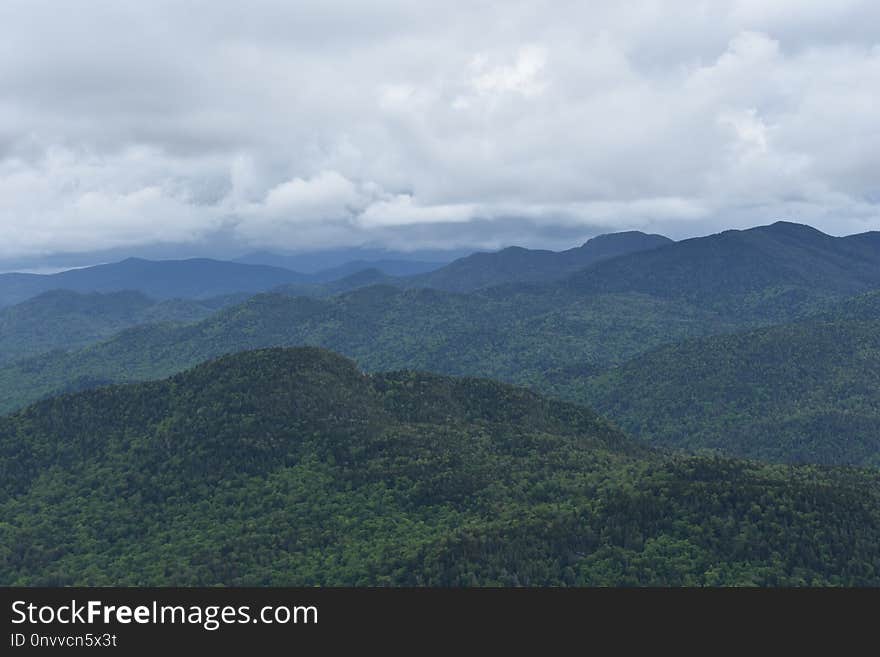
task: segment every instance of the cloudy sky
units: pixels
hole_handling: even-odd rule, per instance
[[[635,228],[679,238],[786,219],[810,224],[835,235],[880,228],[880,2],[795,0],[574,2],[329,0],[267,1],[78,1],[4,0],[0,5],[0,258],[158,244],[233,244],[250,248],[301,249],[369,243],[399,249],[522,245],[566,248],[596,233]]]

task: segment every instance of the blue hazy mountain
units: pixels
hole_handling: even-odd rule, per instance
[[[667,238],[639,233],[620,233],[594,238],[581,247],[559,252],[512,247],[496,253],[472,254],[443,266],[460,251],[416,251],[409,253],[363,248],[312,252],[290,255],[259,252],[230,261],[201,258],[177,260],[151,260],[135,258],[48,274],[30,273],[0,273],[0,306],[15,304],[49,290],[60,289],[82,292],[138,291],[156,299],[181,298],[205,298],[235,293],[256,293],[286,285],[287,291],[315,297],[355,289],[357,280],[368,280],[376,270],[386,277],[382,282],[403,287],[430,287],[460,291],[508,282],[553,280],[606,258],[671,242]],[[350,279],[334,285],[325,285],[341,279]]]
[[[379,260],[375,261],[361,260],[356,260],[334,267],[316,272],[312,275],[314,280],[319,283],[335,281],[370,270],[377,271],[389,277],[408,277],[436,270],[444,266],[444,262],[431,262],[400,260]]]
[[[661,248],[611,259],[576,274],[567,282],[572,292],[583,295],[634,292],[665,299],[676,299],[728,314],[745,314],[784,319],[799,309],[807,309],[818,303],[866,292],[880,286],[880,231],[842,237],[829,236],[809,226],[787,222],[778,222],[771,225],[744,230],[732,230],[713,235],[681,241]]]
[[[231,261],[246,264],[257,264],[290,269],[295,271],[321,275],[322,280],[331,280],[326,272],[341,268],[345,269],[339,277],[356,272],[360,269],[377,268],[391,275],[402,276],[429,271],[471,253],[471,250],[418,250],[407,252],[365,247],[355,247],[291,253],[264,251],[256,251],[233,259]]]
[[[287,283],[303,283],[312,281],[310,276],[282,268],[259,265],[251,265],[206,259],[154,261],[130,258],[120,262],[76,269],[48,275],[15,273],[0,274],[0,306],[14,304],[52,289],[63,289],[81,292],[112,292],[124,290],[136,290],[156,299],[183,298],[206,298],[241,292],[257,293]]]
[[[530,282],[543,282],[561,279],[599,262],[619,256],[653,249],[674,243],[668,237],[631,231],[597,236],[578,247],[558,252],[512,246],[497,252],[484,252],[471,254],[434,271],[409,278],[404,284],[415,287],[427,287],[457,292],[466,292],[507,283]]]

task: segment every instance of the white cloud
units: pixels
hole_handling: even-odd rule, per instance
[[[528,97],[538,95],[543,91],[545,84],[539,77],[546,63],[546,50],[539,46],[531,45],[522,47],[517,51],[515,60],[512,64],[491,67],[489,59],[485,54],[477,54],[470,63],[475,72],[471,82],[474,88],[480,93],[514,92]]]
[[[223,228],[247,246],[288,247],[369,242],[484,246],[518,241],[541,246],[566,238],[572,243],[594,231],[644,227],[679,237],[782,219],[806,221],[835,234],[880,227],[880,124],[876,110],[880,82],[879,5],[868,1],[767,3],[747,0],[707,3],[678,1],[473,3],[329,0],[293,4],[259,0],[244,6],[220,1],[96,3],[69,9],[47,0],[11,1],[0,4],[0,256],[204,239]]]
[[[359,216],[359,225],[365,228],[377,227],[400,226],[423,223],[455,223],[466,222],[477,217],[477,207],[472,204],[459,204],[419,205],[410,195],[397,195],[391,198],[376,200]]]
[[[337,218],[351,216],[362,203],[362,199],[354,184],[336,172],[325,171],[308,180],[298,178],[285,182],[271,189],[266,198],[261,210],[267,215],[273,217],[283,217],[293,221],[312,222],[324,219],[332,220]]]

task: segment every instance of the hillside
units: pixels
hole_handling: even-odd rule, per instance
[[[476,253],[457,260],[432,272],[410,277],[400,283],[409,287],[427,287],[456,292],[467,292],[507,283],[530,282],[545,282],[561,279],[579,270],[617,256],[649,250],[673,243],[669,238],[631,231],[597,236],[579,247],[559,252],[512,247],[491,253]]]
[[[126,328],[141,324],[160,322],[195,322],[240,299],[234,296],[202,300],[176,300],[156,301],[139,292],[128,291],[84,294],[65,290],[52,290],[16,305],[0,309],[0,363],[29,358],[55,349],[70,350],[100,341]]]
[[[634,435],[655,444],[692,450],[711,449],[737,456],[776,461],[880,466],[880,314],[875,320],[815,321],[776,326],[743,333],[697,339],[659,348],[591,379],[575,397],[589,402]],[[864,310],[867,305],[860,303],[853,306]]]
[[[829,321],[843,321],[847,320],[866,321],[880,320],[880,290],[878,290],[845,299],[830,306],[823,312],[817,315],[818,319]]]
[[[674,458],[648,452],[589,411],[494,382],[402,372],[364,376],[351,361],[317,349],[251,351],[213,361],[164,381],[90,391],[46,400],[0,422],[0,583],[18,585],[585,585],[803,585],[880,583],[880,480],[872,472],[771,466],[709,458]]]
[[[49,290],[62,289],[80,292],[109,292],[133,290],[157,299],[184,298],[206,298],[242,292],[257,293],[286,283],[309,282],[309,276],[285,269],[259,265],[250,265],[205,259],[151,261],[135,258],[130,258],[120,262],[71,270],[49,275],[12,273],[0,275],[0,306],[15,304]]]
[[[724,314],[771,321],[784,321],[800,313],[818,310],[830,301],[880,288],[880,234],[874,233],[833,238],[807,226],[784,222],[779,223],[741,231],[727,231],[714,235],[681,241],[659,249],[623,256],[600,263],[573,276],[567,282],[573,292],[586,295],[620,292],[637,292],[664,299],[676,299]]]
[[[509,294],[500,299],[447,293],[437,290],[403,290],[386,286],[372,286],[327,299],[262,294],[189,326],[141,326],[121,332],[105,342],[68,354],[52,354],[0,367],[0,412],[7,412],[45,396],[109,382],[141,381],[170,375],[208,359],[236,351],[265,347],[311,345],[326,347],[358,360],[367,370],[415,368],[449,374],[487,376],[560,394],[572,374],[589,374],[671,340],[734,329],[736,325],[720,321],[685,304],[665,302],[638,295],[606,295],[558,303],[551,295]]]

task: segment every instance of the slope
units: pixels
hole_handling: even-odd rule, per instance
[[[637,436],[654,444],[689,449],[715,449],[731,455],[775,461],[880,466],[880,314],[873,320],[812,321],[776,326],[738,334],[702,338],[659,348],[589,380],[575,397],[589,402]]]
[[[811,584],[876,584],[880,581],[878,479],[869,472],[781,468],[714,459],[662,457],[644,450],[589,411],[486,380],[458,380],[409,372],[365,376],[349,361],[318,349],[252,351],[214,361],[164,381],[98,390],[46,400],[0,422],[0,584],[308,585]]]

